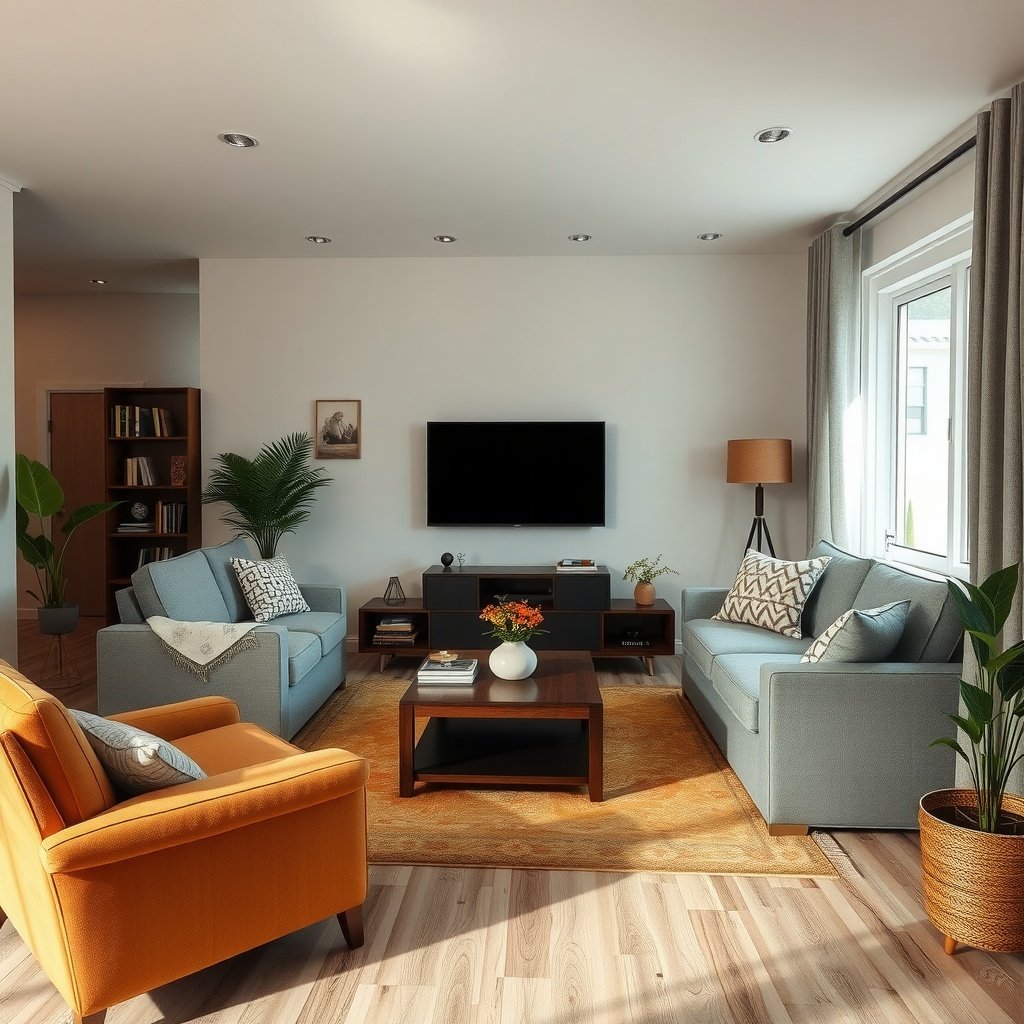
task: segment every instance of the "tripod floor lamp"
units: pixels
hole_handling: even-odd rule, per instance
[[[765,541],[771,556],[775,558],[775,552],[764,514],[764,498],[763,483],[792,483],[792,442],[788,439],[734,439],[728,441],[727,468],[727,482],[736,483],[756,484],[754,516],[744,551],[751,548],[756,534],[756,548],[760,552]]]

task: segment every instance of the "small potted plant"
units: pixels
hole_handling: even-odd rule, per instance
[[[310,467],[309,461],[313,448],[312,438],[306,433],[296,432],[264,446],[253,459],[231,452],[218,454],[206,488],[201,496],[204,504],[225,502],[229,507],[219,518],[240,535],[253,539],[263,560],[273,558],[283,534],[293,532],[310,517],[318,488],[329,485],[332,481],[323,467]]]
[[[952,748],[968,765],[973,788],[940,790],[925,795],[920,802],[919,817],[925,905],[930,920],[945,936],[945,952],[953,954],[958,941],[989,951],[1019,951],[1024,949],[1024,797],[1005,793],[1011,771],[1024,756],[1020,752],[1024,731],[1024,641],[1001,651],[998,638],[1010,613],[1018,581],[1018,564],[994,573],[978,587],[953,581],[948,584],[977,661],[977,682],[960,681],[960,693],[967,715],[947,714],[967,740],[965,745],[948,736],[932,741]]]
[[[53,524],[48,529],[45,521],[62,512],[65,498],[62,488],[46,466],[19,453],[16,458],[16,542],[22,555],[35,571],[38,584],[38,592],[28,591],[40,604],[38,615],[40,630],[44,635],[60,635],[72,632],[78,623],[78,604],[65,604],[67,580],[64,574],[64,561],[68,544],[78,527],[117,506],[120,502],[104,502],[84,505],[68,514],[60,529],[65,539],[58,546],[53,539]],[[38,519],[39,532],[34,537],[29,531],[33,515]]]
[[[491,629],[483,634],[503,641],[489,656],[489,667],[497,677],[508,680],[526,679],[537,668],[537,655],[526,643],[535,635],[549,632],[539,628],[544,619],[540,609],[522,600],[511,599],[506,595],[496,597],[496,604],[487,605],[480,614],[480,619],[490,624]]]
[[[677,571],[661,564],[662,554],[659,554],[656,559],[642,558],[632,563],[626,567],[623,579],[635,583],[634,594],[634,600],[637,605],[646,606],[653,605],[656,599],[656,592],[653,581],[658,577],[665,574],[678,574]]]

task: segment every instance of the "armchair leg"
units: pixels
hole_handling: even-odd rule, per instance
[[[805,836],[809,834],[809,826],[801,824],[790,824],[780,823],[778,824],[769,824],[768,829],[769,835],[774,837],[789,836]]]
[[[359,904],[337,915],[343,936],[351,950],[361,947],[364,943],[363,912],[363,905]]]
[[[83,1015],[73,1012],[72,1017],[73,1024],[103,1024],[107,1011],[103,1010],[87,1015]]]

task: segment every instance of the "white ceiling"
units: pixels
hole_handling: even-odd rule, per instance
[[[798,252],[835,215],[853,208],[1024,75],[1024,3],[1014,0],[477,0],[62,0],[5,0],[0,8],[0,176],[25,187],[16,202],[17,287],[65,290],[113,265],[127,275],[136,259],[158,266],[197,257],[635,254]],[[755,131],[779,123],[795,130],[784,145],[754,143]],[[224,131],[247,132],[261,141],[253,150],[232,150],[215,138]],[[436,233],[456,234],[460,242],[444,248],[431,240]],[[573,231],[594,235],[584,247],[566,241]],[[306,234],[329,235],[333,245],[313,247]],[[722,231],[718,243],[699,243],[698,232]]]

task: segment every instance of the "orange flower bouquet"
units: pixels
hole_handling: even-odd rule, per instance
[[[486,606],[480,614],[480,618],[491,625],[491,629],[484,634],[508,643],[512,643],[529,641],[533,635],[549,632],[539,628],[544,619],[539,608],[530,606],[525,600],[509,600],[507,595],[496,596],[497,603]]]

